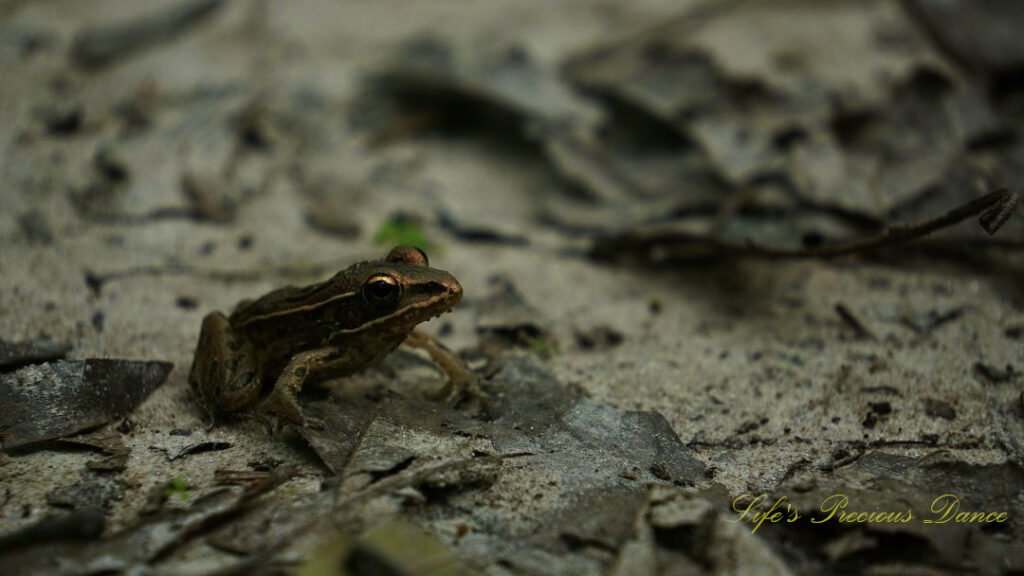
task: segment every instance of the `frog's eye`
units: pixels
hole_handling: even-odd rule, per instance
[[[424,251],[416,247],[403,245],[393,248],[388,254],[385,259],[386,262],[398,262],[425,267],[429,265],[428,258]]]
[[[375,274],[368,279],[362,286],[361,293],[365,301],[371,305],[383,307],[395,305],[399,300],[402,293],[402,289],[401,285],[395,277],[387,274]]]

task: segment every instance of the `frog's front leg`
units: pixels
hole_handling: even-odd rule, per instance
[[[447,405],[453,407],[466,398],[486,405],[491,401],[490,397],[478,387],[476,374],[470,371],[460,359],[452,353],[442,347],[432,338],[418,331],[414,331],[404,340],[405,344],[425,351],[438,366],[445,372],[447,379],[445,386],[433,396],[435,400],[442,402]]]
[[[221,412],[234,412],[245,408],[256,402],[261,391],[258,364],[255,349],[252,343],[235,335],[226,316],[218,311],[207,315],[203,321],[199,341],[189,376],[190,385],[199,396],[212,423],[214,414]]]
[[[311,377],[320,378],[336,372],[349,364],[351,360],[343,349],[335,347],[327,347],[299,353],[291,358],[276,381],[273,390],[261,406],[261,410],[275,413],[301,426],[307,426],[307,420],[299,405],[297,396],[305,381]]]

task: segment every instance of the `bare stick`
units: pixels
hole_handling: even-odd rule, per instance
[[[880,248],[901,245],[923,237],[934,232],[954,225],[974,216],[980,215],[979,222],[989,234],[993,234],[1013,215],[1018,199],[1015,193],[1003,189],[975,199],[940,216],[917,224],[896,224],[888,226],[876,235],[824,246],[791,248],[761,245],[750,241],[745,242],[725,241],[687,233],[664,232],[651,234],[645,237],[642,233],[632,233],[600,239],[594,245],[590,253],[596,257],[605,258],[645,250],[649,252],[660,250],[670,255],[674,249],[691,252],[695,256],[734,255],[773,258],[825,258],[871,251]]]

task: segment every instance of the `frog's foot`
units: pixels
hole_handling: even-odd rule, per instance
[[[307,378],[312,373],[320,373],[330,368],[332,362],[338,359],[338,350],[333,348],[325,348],[305,352],[295,355],[287,364],[278,378],[271,393],[263,402],[261,406],[261,411],[274,413],[300,426],[307,426],[317,428],[323,428],[323,422],[318,419],[306,417],[298,402],[298,394]]]
[[[206,406],[205,403],[200,403],[201,413],[200,421],[206,431],[209,431],[216,427],[218,423],[215,413]]]
[[[323,420],[305,414],[294,397],[290,397],[286,394],[280,393],[275,389],[260,406],[259,413],[264,414],[273,414],[284,420],[301,427],[307,427],[320,430],[324,428]],[[283,426],[278,425],[275,430],[280,431]]]
[[[269,413],[274,414],[291,422],[301,426],[306,426],[306,418],[299,405],[295,396],[282,392],[280,388],[276,387],[262,403],[259,410],[262,413]]]
[[[483,411],[490,407],[492,400],[479,386],[479,376],[468,369],[460,358],[444,348],[433,339],[421,333],[414,331],[405,339],[405,344],[425,351],[431,358],[447,375],[447,381],[442,389],[431,395],[432,399],[452,408],[467,401],[473,411]]]
[[[470,377],[465,380],[450,378],[439,392],[433,395],[434,399],[452,408],[459,407],[473,414],[487,414],[494,406],[494,398],[482,390],[479,385],[480,379],[478,375],[469,372]]]

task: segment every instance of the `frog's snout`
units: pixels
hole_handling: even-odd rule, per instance
[[[463,294],[463,290],[461,284],[453,276],[447,286],[447,289],[453,305],[458,303],[462,298]]]
[[[460,283],[452,276],[448,276],[434,285],[441,288],[442,292],[436,292],[435,300],[437,305],[435,308],[434,317],[439,317],[443,314],[449,312],[461,301],[463,294],[463,289]]]

